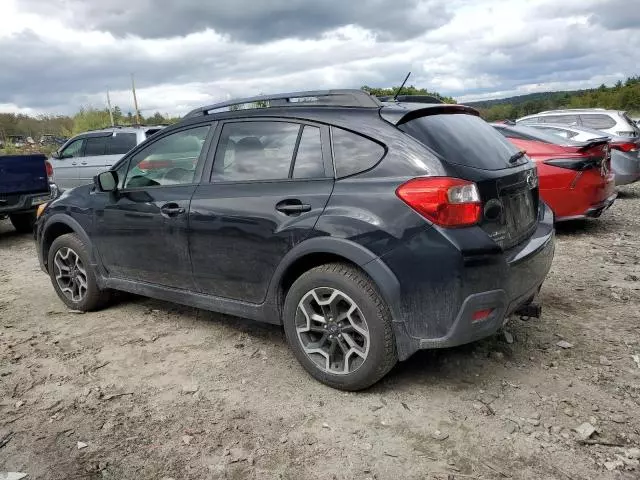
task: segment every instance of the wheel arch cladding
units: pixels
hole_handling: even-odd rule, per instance
[[[47,261],[49,250],[55,239],[65,234],[74,233],[80,237],[89,250],[91,262],[95,264],[95,260],[91,242],[88,236],[78,222],[71,218],[65,215],[54,215],[46,221],[43,230],[42,241],[42,255],[44,260],[44,264],[47,265]]]
[[[285,256],[278,267],[271,282],[269,295],[281,315],[284,298],[289,288],[300,275],[313,268],[328,263],[341,262],[353,265],[368,275],[375,284],[391,312],[394,321],[400,321],[399,310],[400,285],[397,279],[390,269],[373,253],[357,243],[348,240],[329,237],[317,237],[305,241],[298,245]]]

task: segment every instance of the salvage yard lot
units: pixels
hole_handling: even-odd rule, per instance
[[[363,393],[343,393],[324,386],[307,376],[289,351],[280,328],[143,298],[123,296],[114,307],[96,313],[80,314],[68,312],[39,268],[32,238],[14,233],[9,222],[0,221],[0,471],[22,471],[31,478],[190,479],[247,478],[264,479],[448,479],[551,479],[638,478],[640,446],[640,357],[640,317],[640,185],[622,188],[622,195],[600,220],[560,225],[553,268],[541,294],[543,317],[526,323],[514,318],[507,328],[514,340],[502,334],[465,347],[418,354],[398,366],[378,384]],[[573,429],[588,421],[597,431],[582,444]]]

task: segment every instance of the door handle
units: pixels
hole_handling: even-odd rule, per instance
[[[71,164],[75,166],[76,164],[77,166],[77,162],[72,162]]]
[[[82,165],[86,165],[89,163],[85,162],[81,162]]]
[[[300,213],[311,211],[311,204],[304,204],[299,200],[284,200],[275,205],[276,210],[287,215],[294,216],[300,215]]]
[[[184,214],[187,210],[175,203],[164,204],[160,209],[161,213],[165,216],[169,217],[173,217]]]

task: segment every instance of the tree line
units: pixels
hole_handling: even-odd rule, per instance
[[[62,115],[44,115],[32,116],[24,114],[8,113],[0,113],[0,140],[6,140],[9,136],[16,135],[30,136],[36,143],[42,135],[53,135],[59,137],[69,137],[83,132],[108,127],[112,124],[108,109],[100,109],[92,107],[84,107],[72,116]],[[140,124],[147,125],[170,124],[178,121],[179,117],[165,115],[157,112],[148,117],[140,116]],[[136,116],[131,112],[125,113],[117,106],[112,109],[114,124],[119,125],[136,125]]]
[[[481,102],[471,102],[467,104],[479,110],[483,118],[488,121],[505,120],[514,120],[523,116],[537,113],[541,111],[572,108],[601,108],[626,111],[634,115],[640,114],[640,75],[627,78],[625,82],[619,81],[612,87],[602,85],[598,88],[574,91],[567,91],[538,93],[498,100],[492,100]]]

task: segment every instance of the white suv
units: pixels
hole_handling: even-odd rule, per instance
[[[164,126],[150,126],[120,127],[116,126],[103,129],[85,132],[70,139],[55,152],[51,156],[49,160],[48,172],[52,173],[49,180],[57,186],[60,191],[91,183],[95,175],[107,170],[130,150],[142,142],[151,135],[159,131]]]
[[[601,131],[618,136],[629,137],[640,137],[640,130],[625,112],[621,111],[600,109],[568,109],[564,110],[543,111],[537,114],[526,116],[516,120],[516,123],[525,124],[541,124],[546,123],[570,125],[583,127]]]

